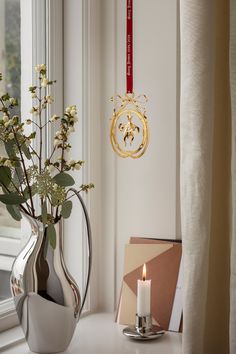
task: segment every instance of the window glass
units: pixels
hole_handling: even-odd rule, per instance
[[[21,98],[21,40],[20,29],[21,25],[20,12],[20,0],[0,0],[0,71],[4,80],[0,82],[0,95],[8,92],[11,97],[17,98],[19,105],[13,113],[20,116]],[[2,203],[0,203],[0,301],[10,297],[9,281],[11,266],[20,244],[20,223],[13,220]],[[0,155],[4,157],[5,153],[4,148],[1,141],[0,148]]]
[[[1,86],[0,91],[2,94],[4,90],[8,92],[11,97],[17,98],[19,105],[16,109],[16,114],[20,114],[20,105],[21,97],[20,93],[21,81],[21,48],[20,25],[20,0],[0,0],[0,28],[1,26],[0,35],[0,69],[3,75],[4,82]]]

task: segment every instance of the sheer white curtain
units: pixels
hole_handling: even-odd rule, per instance
[[[181,216],[183,240],[185,285],[184,294],[184,313],[183,354],[236,354],[236,186],[236,1],[222,0],[180,0],[181,76],[181,120],[180,124],[181,144]]]

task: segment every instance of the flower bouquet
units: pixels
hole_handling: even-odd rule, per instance
[[[25,120],[14,114],[18,102],[14,97],[10,97],[8,93],[4,94],[0,97],[0,140],[4,147],[6,152],[5,156],[0,156],[0,184],[1,188],[0,201],[5,204],[8,211],[15,220],[19,221],[23,213],[43,223],[47,228],[47,234],[48,240],[54,249],[56,245],[56,234],[54,225],[62,218],[67,218],[71,215],[72,205],[71,199],[73,195],[69,195],[70,188],[76,183],[69,172],[80,169],[85,161],[70,159],[68,155],[72,147],[69,141],[70,134],[76,131],[74,127],[78,120],[76,105],[67,107],[62,116],[54,115],[45,121],[50,105],[54,102],[51,93],[51,86],[57,82],[48,78],[46,65],[40,64],[35,67],[37,78],[37,84],[29,88],[33,104],[30,111],[31,117]],[[44,152],[44,146],[46,146],[45,133],[53,123],[57,128],[54,139],[54,144],[49,155],[45,157]],[[81,185],[77,192],[84,191],[86,192],[95,186],[91,183]],[[31,125],[31,131],[27,135],[26,125]],[[0,81],[3,77],[0,73]]]

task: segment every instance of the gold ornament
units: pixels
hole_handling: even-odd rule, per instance
[[[148,145],[149,139],[149,131],[147,118],[145,114],[145,104],[148,100],[146,95],[142,95],[135,97],[134,93],[131,94],[127,93],[123,97],[119,95],[116,96],[111,99],[115,104],[116,107],[119,101],[120,104],[117,110],[115,109],[111,120],[110,137],[111,143],[114,151],[120,156],[124,158],[129,157],[134,158],[138,158],[142,156],[146,150]]]

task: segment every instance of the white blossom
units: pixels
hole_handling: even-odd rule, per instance
[[[4,123],[5,122],[9,121],[9,117],[5,114],[4,113],[2,120],[3,118]]]
[[[67,163],[69,166],[75,165],[76,163],[76,161],[72,159],[69,159]]]
[[[42,87],[46,87],[48,85],[48,81],[49,81],[45,76],[42,80],[41,85]]]
[[[61,132],[62,131],[57,131],[55,134],[55,139],[59,140],[63,140],[63,136]]]
[[[75,105],[71,106],[66,107],[65,111],[68,115],[75,116],[77,114],[77,110]]]
[[[54,139],[54,143],[53,144],[55,148],[58,144],[59,146],[60,141],[58,139]]]
[[[10,104],[13,105],[17,104],[17,100],[15,98],[11,97],[9,99]]]
[[[74,126],[70,126],[68,130],[70,134],[71,133],[76,131],[75,130]]]
[[[39,110],[40,112],[39,106],[35,106],[31,108],[30,113],[35,115],[39,113]]]
[[[45,71],[46,69],[46,65],[44,64],[39,64],[35,66],[35,71],[37,72],[41,72],[41,70]]]
[[[78,170],[81,168],[81,164],[77,163],[76,163],[74,167],[77,171]]]
[[[13,119],[8,119],[10,120],[6,121],[4,125],[6,128],[14,124],[14,123]]]
[[[50,121],[52,122],[58,120],[60,117],[55,114],[51,117]]]
[[[10,134],[9,132],[8,139],[12,140],[13,138],[14,140],[14,133],[12,131]]]
[[[11,160],[6,159],[4,163],[4,166],[11,167],[12,167],[12,164]]]
[[[75,109],[72,109],[70,112],[71,116],[73,116],[73,118],[76,114],[77,113]]]
[[[52,96],[50,95],[49,95],[45,97],[46,102],[50,103],[49,104],[53,103],[53,101],[54,101]]]

